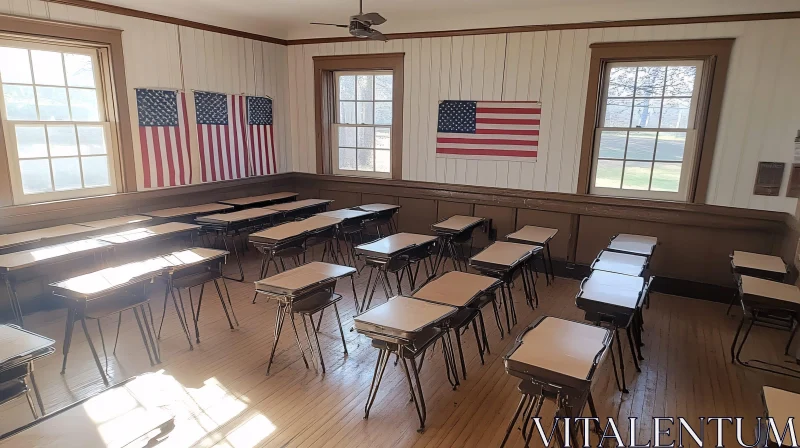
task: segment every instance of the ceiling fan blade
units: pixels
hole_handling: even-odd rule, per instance
[[[388,37],[385,36],[385,35],[378,31],[373,29],[367,39],[383,41],[388,41]]]
[[[369,22],[373,25],[379,25],[385,23],[386,19],[378,13],[374,12],[370,12],[372,13],[361,14],[357,16],[353,16],[356,20]]]
[[[310,24],[320,25],[333,26],[344,28],[348,28],[348,25],[334,24],[329,23],[325,23],[311,22]]]

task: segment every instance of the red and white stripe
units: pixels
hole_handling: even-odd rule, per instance
[[[246,125],[246,114],[245,97],[241,95],[226,95],[228,114],[228,125],[197,124],[203,182],[209,182],[243,178],[247,176]]]
[[[191,184],[191,160],[189,152],[189,130],[187,118],[186,101],[184,92],[177,92],[177,101],[178,126],[139,126],[140,145],[142,160],[144,188],[159,188],[186,185]]]
[[[437,133],[436,154],[445,157],[503,160],[535,161],[537,157],[541,112],[541,103],[535,102],[477,102],[475,133]]]
[[[274,133],[273,125],[248,125],[249,151],[249,169],[248,176],[258,176],[277,173],[276,153]]]

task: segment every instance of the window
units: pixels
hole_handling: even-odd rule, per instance
[[[332,147],[336,148],[335,164],[334,174],[351,174],[354,170],[357,174],[388,177],[391,171],[392,95],[393,77],[392,72],[336,72],[337,111],[334,126]]]
[[[599,124],[595,137],[595,159],[591,192],[597,194],[681,200],[686,200],[696,137],[695,121],[698,99],[699,81],[702,77],[702,61],[650,61],[635,63],[610,63],[606,66]]]
[[[117,189],[115,152],[113,148],[110,123],[106,116],[104,88],[106,84],[101,74],[100,50],[96,48],[11,40],[0,40],[0,83],[2,90],[0,97],[0,114],[5,138],[14,203],[20,204],[114,193]]]

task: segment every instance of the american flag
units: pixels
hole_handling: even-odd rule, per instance
[[[247,176],[246,170],[245,113],[245,97],[241,95],[231,95],[194,91],[202,176],[202,181],[207,182],[243,178]]]
[[[248,154],[249,158],[248,175],[255,176],[277,173],[276,157],[276,150],[274,142],[273,117],[273,101],[269,98],[265,97],[247,96],[248,135]]]
[[[187,185],[191,183],[191,163],[185,93],[172,90],[136,89],[140,143],[144,182],[144,188],[151,188]]]
[[[439,104],[436,154],[441,157],[470,158],[489,160],[505,160],[536,161],[538,150],[539,129],[541,112],[541,102],[492,102],[447,100]]]

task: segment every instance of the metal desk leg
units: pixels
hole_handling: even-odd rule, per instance
[[[501,443],[500,448],[504,448],[519,416],[523,408],[527,406],[528,395],[523,393],[521,399],[517,407],[513,417],[508,426],[503,439]]]
[[[304,329],[306,336],[312,362],[314,366],[315,372],[318,372],[317,363],[314,352],[314,349],[310,337],[306,320],[304,314],[301,314],[301,318],[303,322]],[[302,345],[297,345],[302,354],[304,351]],[[325,372],[323,363],[322,367],[323,375]],[[292,321],[294,318],[294,313],[292,313]],[[320,360],[322,359],[320,353]],[[313,319],[312,321],[312,327],[313,325]],[[315,336],[317,334],[315,331]]]
[[[292,325],[294,332],[297,345],[300,350],[302,358],[306,367],[306,368],[310,368],[308,362],[305,356],[305,352],[302,346],[297,328],[294,317],[294,314],[292,310],[291,305],[286,305],[287,309],[286,312],[289,314]],[[315,368],[316,370],[316,364],[314,364]],[[312,363],[314,360],[312,357]]]
[[[215,286],[218,293],[219,298],[228,321],[231,330],[235,329],[234,328],[234,324],[231,320],[231,315],[232,313],[235,322],[237,327],[239,324],[233,311],[233,307],[230,299],[230,295],[228,293],[228,304],[227,306],[217,279],[213,280]],[[230,305],[231,310],[229,315],[228,309],[228,305]],[[198,306],[198,316],[199,314],[199,304]],[[224,278],[222,278],[223,283],[224,285]],[[227,286],[225,286],[226,291],[227,293]]]
[[[29,375],[31,380],[31,384],[42,416],[46,415],[45,409],[42,398],[35,380],[33,363],[31,362],[29,365]]]
[[[552,259],[550,246],[549,241],[548,241],[545,246],[547,252],[548,262],[550,266],[550,272],[551,278],[550,283],[554,283],[555,276],[554,275],[554,271]]]
[[[231,237],[233,248],[233,254],[235,258],[237,263],[240,276],[237,278],[222,276],[227,279],[239,282],[244,282],[244,273],[241,260],[235,239],[235,234]],[[226,234],[223,233],[221,236],[226,251],[230,252],[228,245],[227,238]]]
[[[23,316],[22,309],[17,296],[15,287],[12,283],[8,275],[4,277],[8,298],[9,296],[10,306],[14,315],[14,318],[20,327],[24,329]]]
[[[390,356],[389,350],[380,349],[368,395],[367,401],[365,405],[365,412],[364,419],[368,419],[371,408],[377,395],[384,372]]]
[[[622,385],[622,393],[629,393],[628,389],[627,389],[625,373],[624,360],[622,353],[622,346],[621,339],[619,335],[619,329],[616,327],[614,327],[614,338],[616,338],[617,346],[619,354],[620,373],[621,377]]]
[[[108,386],[109,384],[108,379],[104,370],[100,362],[99,358],[92,341],[86,324],[85,319],[83,316],[80,319],[83,330],[92,354],[97,367],[103,381],[104,385]],[[150,356],[149,349],[148,350],[148,356]],[[66,355],[65,357],[65,364],[66,362]],[[144,334],[141,335],[144,337]]]
[[[70,349],[75,320],[76,315],[76,311],[73,304],[69,304],[67,312],[68,312],[65,331],[65,337],[62,350],[63,354],[63,357],[61,375],[65,374],[69,350]]]
[[[180,301],[180,309],[178,306],[178,301],[175,295],[174,289],[169,284],[170,293],[181,327],[187,339],[190,349],[193,350],[193,345],[191,341],[191,337],[185,312],[182,299],[182,297]]]
[[[139,328],[140,332],[151,366],[155,365],[157,362],[157,356],[154,356],[154,353],[151,353],[151,349],[147,341],[147,337],[145,333],[144,328],[142,325],[142,319],[139,315],[139,309],[134,306],[133,310],[136,321]],[[146,323],[146,316],[142,316],[145,321]],[[88,338],[88,331],[87,336]]]
[[[273,361],[276,349],[281,333],[282,328],[286,313],[285,304],[279,303],[276,311],[276,315],[274,333],[274,340],[270,354],[267,368],[266,373],[268,376]]]
[[[415,360],[413,357],[409,359],[414,375],[414,380],[416,383],[416,393],[415,391],[409,371],[406,358],[399,356],[399,358],[402,362],[403,369],[410,389],[412,399],[416,409],[420,423],[420,426],[416,432],[422,433],[425,429],[426,413],[426,407],[421,384],[419,378],[419,374]]]

